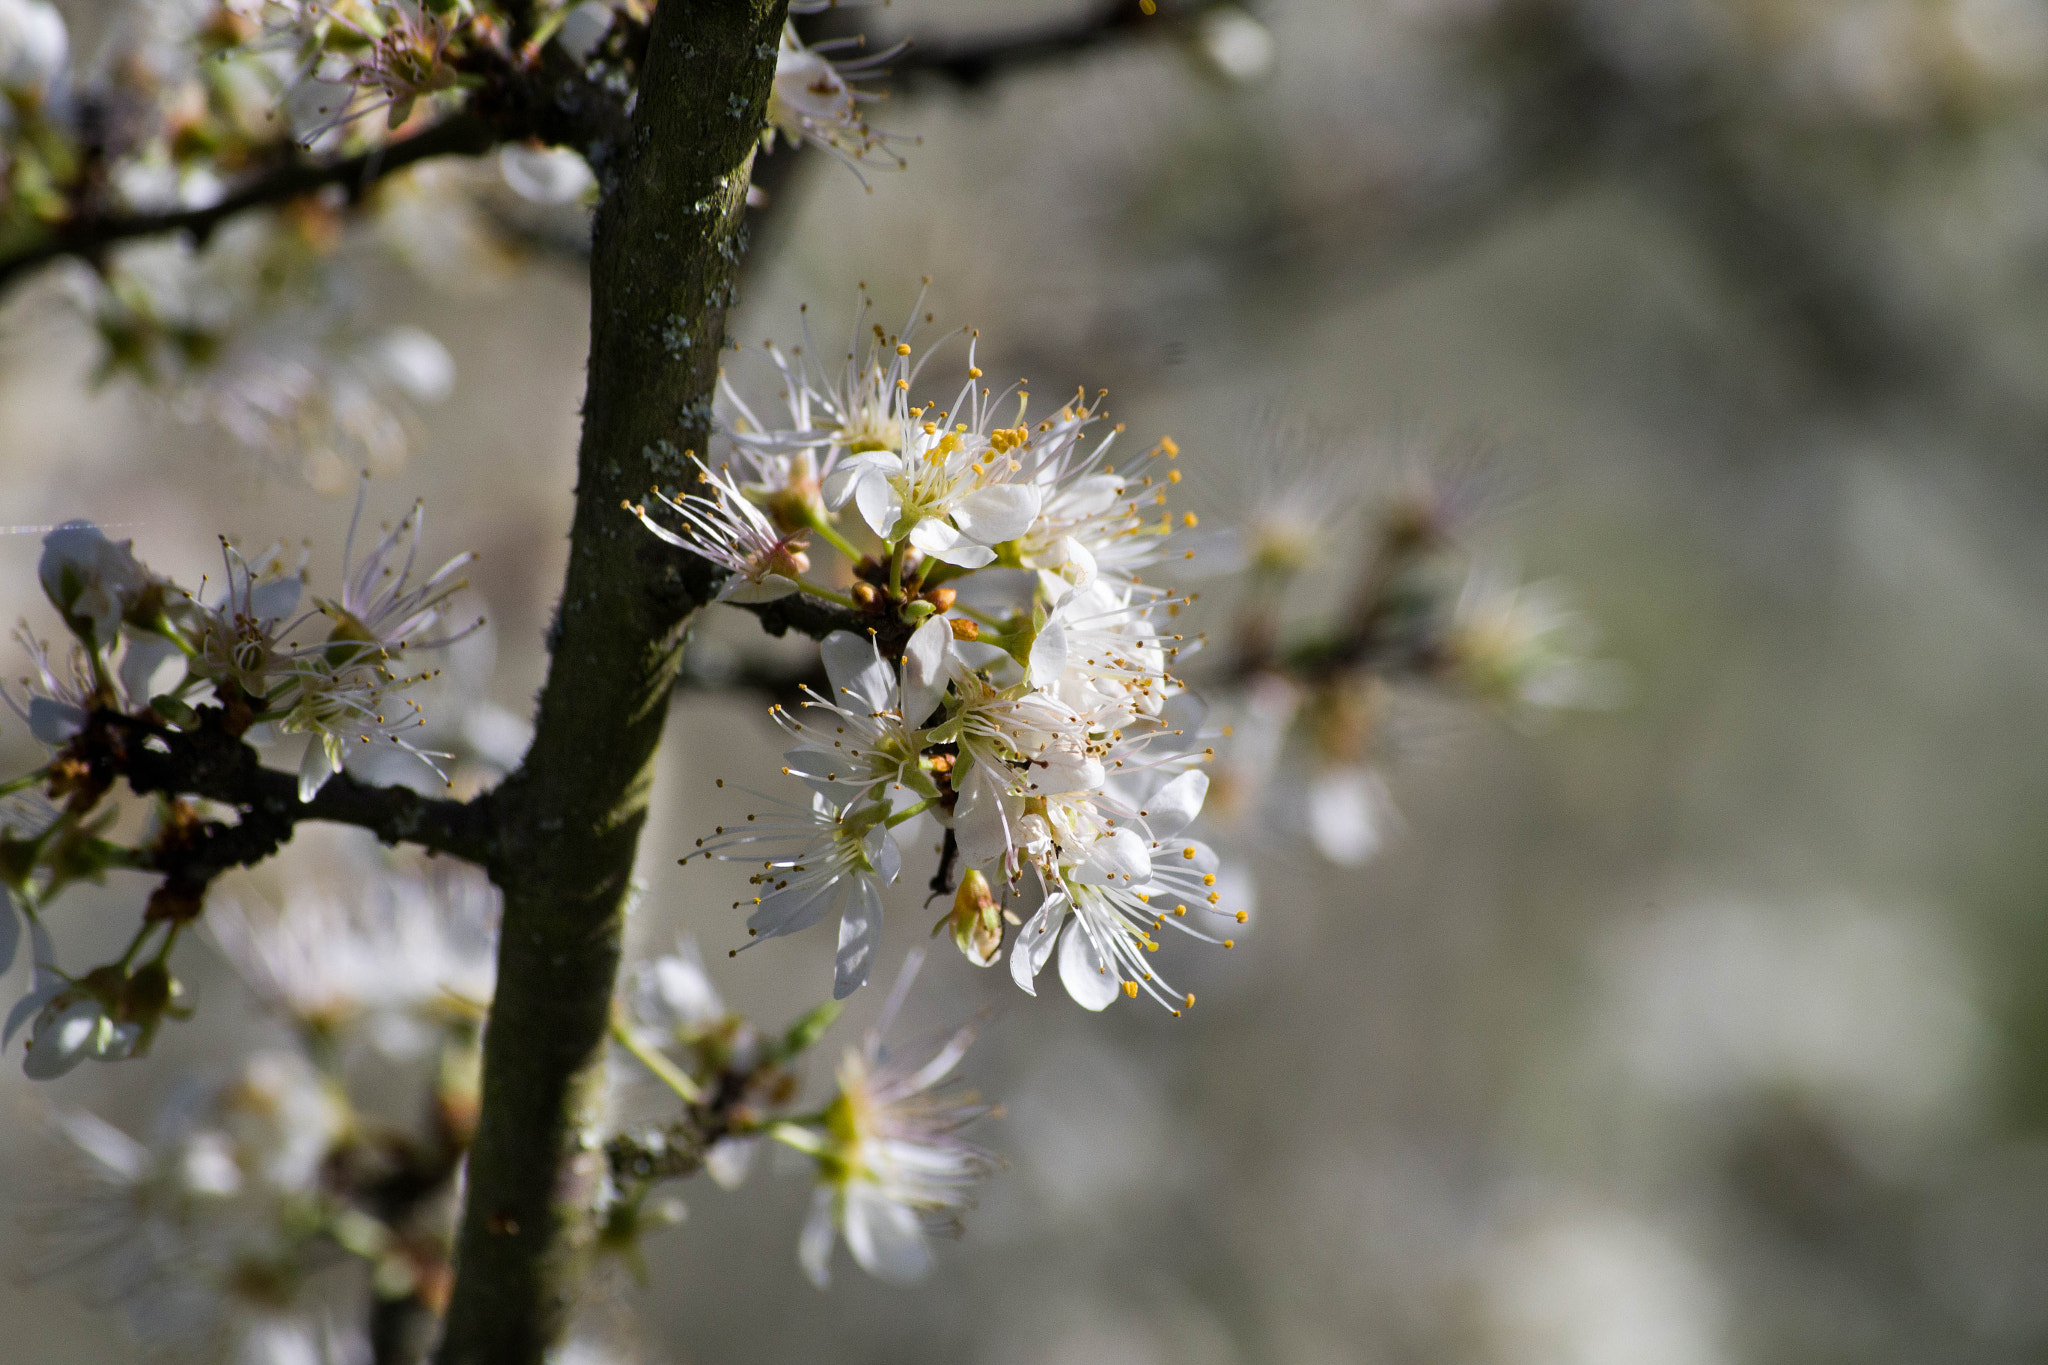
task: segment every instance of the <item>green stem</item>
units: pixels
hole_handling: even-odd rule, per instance
[[[659,1051],[648,1047],[635,1035],[624,1019],[615,1014],[610,1027],[612,1038],[687,1104],[696,1105],[703,1101],[703,1091],[697,1083]]]
[[[859,611],[859,605],[849,596],[799,578],[797,584],[804,593],[833,603],[850,610]]]
[[[816,508],[806,506],[807,523],[812,530],[851,562],[858,562],[862,557],[859,551],[832,526],[826,516]]]
[[[604,185],[591,237],[591,334],[570,550],[533,741],[522,769],[499,788],[487,869],[504,894],[495,995],[485,1033],[480,1120],[467,1163],[466,1193],[439,1365],[539,1365],[563,1332],[598,1240],[589,1202],[605,1161],[590,1139],[599,1118],[613,989],[637,849],[687,616],[713,593],[711,566],[647,555],[643,538],[617,534],[619,503],[685,478],[682,449],[706,450],[725,318],[744,244],[745,198],[786,14],[786,0],[662,0],[650,23],[630,131],[587,148]],[[677,355],[669,338],[694,339]]]
[[[37,785],[46,780],[49,772],[49,766],[45,765],[21,776],[0,783],[0,798]]]
[[[931,797],[888,817],[884,823],[892,829],[938,804],[939,798]]]
[[[890,554],[889,586],[892,598],[900,598],[902,594],[902,578],[905,558],[909,544],[905,541],[896,544]]]

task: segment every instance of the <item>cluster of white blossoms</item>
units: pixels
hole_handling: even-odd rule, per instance
[[[463,587],[461,555],[419,582],[413,577],[422,517],[417,506],[358,560],[352,524],[339,594],[305,600],[304,560],[277,548],[251,559],[223,541],[224,574],[219,586],[193,595],[145,567],[131,547],[80,521],[50,531],[39,566],[41,584],[74,640],[57,658],[23,626],[17,632],[33,666],[18,692],[0,686],[0,698],[53,754],[50,762],[12,783],[0,824],[11,853],[4,870],[8,904],[0,910],[0,971],[12,960],[25,915],[35,956],[33,984],[7,1017],[6,1037],[29,1025],[28,1072],[39,1077],[59,1076],[85,1059],[117,1060],[140,1052],[164,1016],[178,1012],[176,984],[164,965],[184,920],[148,916],[121,961],[76,978],[58,968],[43,914],[64,886],[134,862],[132,853],[105,838],[116,816],[73,751],[102,711],[161,727],[199,724],[199,706],[234,735],[306,736],[297,790],[309,802],[355,748],[381,743],[413,754],[430,766],[440,755],[420,749],[409,738],[421,718],[405,692],[432,675],[407,667],[411,652],[446,645],[465,632],[442,630],[449,599]],[[276,958],[280,984],[290,979],[288,955]],[[50,800],[21,789],[46,785]],[[156,822],[182,818],[165,808]],[[326,939],[308,955],[332,950]]]
[[[267,1051],[253,1054],[226,1083],[188,1085],[170,1104],[144,1143],[85,1111],[61,1111],[52,1117],[63,1148],[45,1204],[29,1216],[42,1244],[36,1263],[43,1272],[76,1278],[91,1299],[119,1305],[139,1338],[164,1358],[321,1363],[349,1359],[360,1335],[352,1328],[339,1332],[304,1310],[308,1283],[331,1253],[334,1212],[322,1168],[346,1132],[350,1111],[331,1083],[296,1053]]]
[[[883,890],[900,872],[899,829],[924,815],[943,825],[961,873],[952,924],[964,954],[986,967],[1008,950],[1013,977],[1027,992],[1056,951],[1068,993],[1092,1010],[1144,992],[1176,1012],[1193,1002],[1154,967],[1163,928],[1220,944],[1244,915],[1224,898],[1215,851],[1184,833],[1203,805],[1205,743],[1171,721],[1167,705],[1182,689],[1171,668],[1193,645],[1171,629],[1184,600],[1141,575],[1179,555],[1166,491],[1180,480],[1172,441],[1119,465],[1099,411],[1080,396],[1034,423],[1020,385],[998,394],[983,385],[970,338],[964,382],[948,404],[916,392],[924,373],[910,340],[879,334],[834,383],[781,356],[790,423],[770,428],[737,403],[731,429],[734,466],[704,473],[695,490],[661,500],[684,525],[674,531],[640,508],[650,527],[729,573],[722,596],[746,602],[803,592],[851,609],[866,629],[834,632],[821,645],[831,691],[775,716],[792,740],[783,769],[807,794],[701,839],[704,855],[761,864],[748,931],[763,940],[836,918],[839,938],[834,995],[842,998],[867,981],[880,937]],[[805,578],[813,534],[853,559],[854,584],[842,592]],[[864,555],[834,523],[872,540]]]
[[[142,566],[127,541],[114,542],[89,523],[71,522],[47,535],[40,570],[44,587],[76,637],[68,678],[51,668],[44,649],[29,641],[39,677],[25,679],[26,704],[4,695],[39,738],[56,747],[72,739],[95,707],[130,709],[149,706],[172,720],[206,697],[248,707],[246,724],[269,723],[281,734],[310,737],[300,768],[300,797],[308,801],[342,765],[349,746],[383,742],[409,750],[430,764],[440,755],[413,748],[407,734],[421,725],[418,709],[403,693],[433,675],[407,670],[410,653],[445,647],[482,623],[444,631],[448,601],[468,585],[458,574],[473,556],[459,554],[418,582],[414,578],[424,508],[418,504],[359,559],[354,552],[363,504],[359,500],[345,544],[341,592],[304,603],[304,563],[276,546],[251,560],[223,539],[224,575],[218,589],[196,598]]]

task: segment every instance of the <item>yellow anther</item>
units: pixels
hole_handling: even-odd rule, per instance
[[[1244,910],[1240,910],[1235,913],[1235,918],[1238,923],[1244,923],[1248,921],[1248,912]]]
[[[968,374],[970,379],[977,379],[981,378],[983,374],[982,370],[977,367],[970,367]]]
[[[1191,860],[1196,857],[1197,849],[1193,846],[1187,846],[1183,852],[1183,858]]]
[[[1202,883],[1206,886],[1213,886],[1217,879],[1215,874],[1204,874]]]
[[[1234,940],[1225,939],[1222,946],[1228,949],[1234,949]]]
[[[899,343],[896,348],[896,353],[900,356],[907,356],[912,353],[912,347],[906,343]]]
[[[1183,904],[1175,906],[1174,913],[1177,916],[1184,916],[1187,912],[1187,907]]]
[[[1195,997],[1193,993],[1188,993],[1185,997],[1185,1005],[1190,1008],[1195,1004]]]
[[[1169,459],[1176,458],[1180,452],[1177,443],[1169,436],[1161,436],[1158,447]]]
[[[1168,471],[1167,478],[1170,483],[1177,483],[1181,481],[1181,473],[1176,469]]]
[[[1139,989],[1137,983],[1133,981],[1127,981],[1123,983],[1124,993],[1130,998],[1136,998]]]
[[[1198,519],[1195,513],[1191,511],[1184,514],[1182,519],[1183,523],[1186,527],[1192,528],[1198,525]]]

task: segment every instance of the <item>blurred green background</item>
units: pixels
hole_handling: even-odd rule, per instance
[[[978,325],[989,372],[1029,375],[1038,394],[1101,385],[1137,441],[1177,438],[1204,518],[1227,516],[1276,410],[1328,432],[1334,458],[1388,471],[1432,461],[1480,471],[1474,551],[1571,584],[1630,678],[1628,705],[1527,734],[1472,711],[1415,702],[1387,767],[1405,828],[1369,866],[1340,871],[1284,837],[1253,849],[1261,912],[1234,954],[1182,951],[1174,972],[1203,1002],[1184,1019],[1121,1003],[1102,1016],[935,956],[914,1010],[928,1026],[994,1007],[967,1074],[1008,1112],[982,1135],[1010,1161],[926,1285],[894,1290],[850,1271],[820,1295],[794,1265],[807,1183],[769,1162],[740,1193],[688,1186],[689,1220],[651,1245],[648,1283],[613,1274],[589,1311],[588,1341],[645,1362],[975,1362],[980,1365],[1464,1362],[1540,1365],[2040,1361],[2048,1344],[2048,472],[2048,10],[2026,0],[1275,0],[1246,27],[1116,46],[968,88],[909,80],[875,122],[919,139],[908,172],[856,177],[808,152],[763,213],[733,338],[794,340],[799,302],[836,338],[865,280],[890,324],[928,274],[939,325]],[[565,548],[588,304],[574,247],[531,233],[489,272],[456,251],[434,278],[364,260],[374,317],[423,325],[448,342],[460,383],[370,502],[387,519],[424,496],[431,555],[471,548],[491,631],[451,672],[455,686],[525,715]],[[215,537],[313,539],[315,586],[333,579],[350,505],[254,464],[122,388],[88,389],[93,342],[44,281],[0,311],[0,521],[27,526],[90,515],[188,583],[215,565]],[[677,699],[644,861],[643,949],[694,932],[730,1000],[772,1024],[823,994],[831,943],[810,935],[727,961],[740,932],[723,872],[676,868],[675,853],[725,813],[710,777],[764,785],[780,747],[758,699],[696,691]],[[272,1036],[204,943],[178,959],[199,1008],[142,1063],[85,1068],[45,1088],[0,1065],[0,1202],[32,1202],[48,1177],[39,1106],[84,1103],[137,1132],[179,1079]],[[123,1328],[18,1258],[0,1289],[0,1356],[37,1363],[128,1358]],[[968,32],[1062,11],[1015,0],[902,0],[855,16],[878,32]],[[57,932],[81,954],[116,943],[140,881],[68,900]],[[0,537],[0,606],[50,629],[33,577],[37,535]],[[892,906],[886,962],[926,936],[916,862]],[[704,624],[700,653],[776,651],[738,616]],[[1343,590],[1345,557],[1302,585],[1303,619]],[[734,381],[765,395],[768,366],[736,355]],[[0,728],[10,771],[34,761],[25,733]],[[850,1039],[880,1003],[865,992],[840,1028]]]

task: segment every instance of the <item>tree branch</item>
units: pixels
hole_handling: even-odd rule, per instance
[[[438,1359],[445,1365],[538,1365],[563,1328],[596,1239],[589,1206],[605,1158],[585,1143],[596,1117],[623,919],[661,731],[677,673],[684,620],[709,594],[682,565],[653,558],[620,503],[686,476],[680,449],[706,449],[724,324],[744,250],[744,201],[785,15],[785,0],[666,0],[654,11],[629,134],[588,150],[602,187],[592,235],[590,360],[569,559],[532,746],[525,763],[497,792],[501,842],[486,866],[505,894],[496,991],[485,1035],[481,1118],[468,1166],[454,1289]]]
[[[84,215],[56,227],[47,238],[0,260],[0,288],[27,270],[63,256],[94,257],[119,242],[180,231],[191,233],[202,244],[220,223],[253,209],[282,204],[334,185],[343,187],[357,199],[378,180],[427,158],[445,155],[479,155],[496,145],[500,137],[487,121],[465,111],[445,119],[422,132],[368,152],[336,160],[295,160],[268,170],[209,207],[149,213]]]
[[[943,35],[911,35],[907,52],[891,63],[892,72],[902,77],[933,76],[970,90],[984,86],[998,75],[1045,64],[1130,39],[1177,32],[1202,11],[1213,7],[1217,0],[1192,0],[1188,3],[1162,3],[1155,14],[1147,15],[1138,0],[1101,0],[1073,17],[986,34],[963,37]]]
[[[343,772],[332,777],[309,803],[300,801],[296,776],[264,766],[256,749],[227,728],[224,708],[203,707],[197,727],[183,731],[107,709],[97,710],[52,766],[64,788],[89,807],[119,779],[138,795],[195,796],[234,808],[234,822],[187,819],[169,821],[149,851],[147,867],[164,875],[165,881],[151,899],[152,916],[186,919],[200,914],[207,885],[222,871],[263,861],[290,839],[298,823],[312,819],[367,828],[386,843],[407,842],[481,863],[491,855],[494,839],[492,799],[487,795],[470,802],[430,798],[408,788],[368,785]]]
[[[119,242],[176,232],[190,232],[201,244],[221,223],[252,210],[280,205],[330,187],[340,187],[355,201],[382,179],[423,160],[444,156],[479,156],[506,142],[530,139],[578,148],[599,169],[609,148],[620,143],[628,126],[622,97],[594,80],[553,45],[530,65],[489,47],[471,54],[466,64],[485,80],[466,107],[419,132],[352,156],[325,160],[305,157],[295,142],[279,144],[274,163],[211,206],[158,212],[82,213],[52,228],[46,237],[0,259],[0,288],[34,267],[64,256],[94,259]]]

